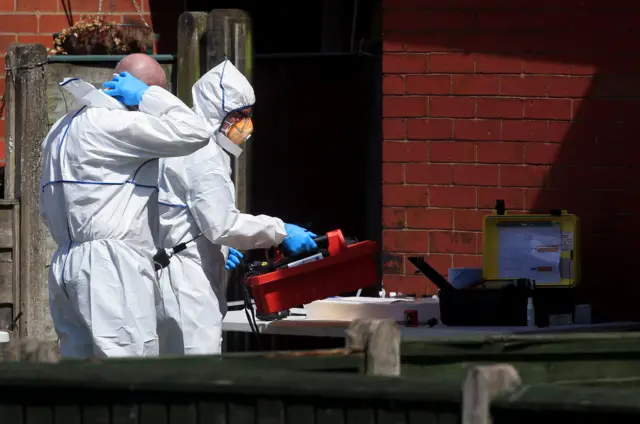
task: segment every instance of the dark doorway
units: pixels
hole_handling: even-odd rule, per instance
[[[380,135],[376,121],[380,92],[377,86],[380,79],[377,69],[377,58],[345,56],[287,57],[267,57],[256,60],[254,80],[258,102],[255,109],[256,135],[252,147],[251,207],[254,213],[264,213],[280,217],[287,222],[310,225],[312,230],[318,233],[340,228],[345,235],[366,239],[379,238],[380,222],[373,215],[379,215],[380,156]]]

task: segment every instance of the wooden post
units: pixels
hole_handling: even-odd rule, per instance
[[[365,373],[370,375],[391,376],[400,376],[400,351],[401,333],[399,328],[395,321],[391,320],[354,320],[350,325],[346,332],[346,347],[349,349],[363,351],[365,352]]]
[[[183,12],[178,19],[177,80],[177,96],[190,107],[193,103],[191,92],[192,87],[201,76],[206,65],[202,59],[201,51],[201,45],[205,40],[207,21],[207,12]],[[204,46],[202,52],[204,54]]]
[[[512,365],[506,364],[496,364],[498,365],[480,366],[472,367],[469,371],[463,384],[462,417],[462,424],[491,424],[490,403],[498,395],[512,391],[519,387],[522,383],[521,379],[517,371]]]
[[[40,145],[47,133],[47,107],[45,66],[47,62],[47,51],[42,44],[17,44],[11,46],[6,56],[8,75],[8,84],[13,84],[10,103],[11,107],[6,113],[11,117],[7,120],[14,125],[15,137],[13,141],[15,158],[13,159],[15,184],[11,190],[20,202],[20,304],[16,311],[23,313],[20,323],[19,331],[20,337],[41,340],[56,339],[49,312],[48,303],[46,243],[46,230],[39,214],[39,200],[42,159]]]
[[[210,12],[208,18],[207,53],[207,69],[211,69],[228,58],[251,83],[253,68],[253,55],[251,22],[248,14],[242,10],[234,9],[217,9]],[[233,161],[233,175],[236,191],[236,204],[239,210],[246,213],[250,212],[249,192],[251,150],[250,146],[255,141],[252,137],[252,141],[243,146],[243,152],[241,156]]]

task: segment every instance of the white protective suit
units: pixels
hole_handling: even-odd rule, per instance
[[[52,259],[49,274],[50,309],[55,327],[60,339],[60,349],[62,357],[95,357],[149,356],[158,355],[156,304],[159,293],[152,258],[158,221],[157,196],[158,158],[188,154],[206,145],[213,131],[208,124],[174,96],[162,88],[153,86],[144,93],[138,111],[128,111],[122,104],[85,82],[77,79],[68,79],[60,84],[85,106],[69,113],[55,123],[42,144],[44,160],[41,180],[40,213],[58,247]]]
[[[166,249],[204,233],[195,242],[188,244],[188,248],[172,257],[169,266],[161,271],[160,279],[167,320],[159,324],[161,355],[218,354],[221,349],[221,324],[226,311],[226,273],[224,267],[229,246],[239,249],[266,248],[280,244],[286,236],[284,224],[280,219],[262,215],[255,216],[238,212],[235,203],[235,191],[231,176],[230,158],[220,145],[234,152],[230,141],[220,134],[219,127],[228,113],[253,105],[256,98],[249,82],[230,61],[225,61],[208,72],[193,87],[194,110],[215,128],[216,134],[206,147],[191,155],[161,160],[159,177],[160,235]]]

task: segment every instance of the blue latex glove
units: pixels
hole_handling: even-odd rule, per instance
[[[286,252],[294,256],[317,249],[317,246],[313,239],[318,236],[317,235],[305,229],[293,224],[285,224],[285,228],[287,235],[282,244]]]
[[[102,88],[108,89],[103,92],[115,98],[122,103],[128,106],[137,106],[140,102],[143,95],[149,87],[146,84],[127,72],[123,72],[118,75],[116,75],[109,81],[103,83]]]
[[[233,248],[229,247],[229,251],[227,260],[225,265],[225,269],[227,270],[234,269],[240,264],[240,259],[244,258],[243,257],[243,256],[240,252]]]

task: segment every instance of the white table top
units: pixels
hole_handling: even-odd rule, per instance
[[[463,336],[489,336],[514,334],[563,332],[573,332],[607,330],[616,330],[621,331],[634,329],[640,331],[640,323],[626,323],[591,324],[591,325],[579,324],[548,327],[543,328],[517,327],[448,327],[441,324],[431,327],[426,326],[414,327],[401,327],[403,340],[419,340],[458,337]],[[304,316],[293,315],[282,320],[269,322],[256,320],[260,332],[265,334],[326,337],[344,337],[345,331],[351,322],[344,321],[327,321],[309,320]],[[222,326],[222,331],[247,332],[252,332],[244,310],[235,310],[227,313]],[[304,309],[291,309],[292,313],[304,314]]]

